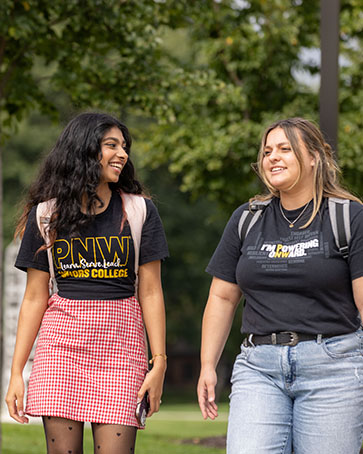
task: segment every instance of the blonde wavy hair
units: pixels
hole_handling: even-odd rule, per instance
[[[299,167],[299,175],[292,187],[299,181],[303,166],[302,143],[308,152],[315,160],[314,172],[313,176],[314,180],[313,195],[313,210],[309,219],[301,228],[305,228],[312,222],[319,210],[323,197],[333,197],[352,200],[361,203],[363,202],[347,190],[343,188],[339,182],[339,178],[341,171],[335,159],[333,151],[329,144],[325,142],[323,135],[317,126],[312,122],[305,119],[296,117],[277,121],[270,125],[265,131],[262,138],[257,160],[253,167],[267,188],[269,192],[268,194],[255,196],[250,200],[258,200],[263,201],[271,199],[273,197],[280,197],[279,191],[274,188],[269,182],[264,172],[262,164],[264,156],[264,150],[268,134],[274,129],[281,128],[284,132],[298,161]]]

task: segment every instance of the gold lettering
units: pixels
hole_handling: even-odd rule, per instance
[[[129,250],[129,246],[130,236],[125,236],[121,237],[121,242],[119,237],[115,236],[112,236],[107,239],[106,237],[96,237],[96,241],[100,252],[104,260],[115,262],[119,259],[125,257],[124,263],[120,263],[120,267],[126,265],[128,261]]]
[[[60,240],[56,240],[53,247],[53,259],[57,269],[61,269],[61,265],[60,261],[65,259],[69,254],[70,250],[70,245],[68,241],[61,239]]]
[[[85,239],[85,243],[79,238],[72,238],[71,243],[71,249],[72,263],[79,263],[82,259],[86,259],[86,257],[92,256],[91,261],[96,262],[95,239],[96,238],[89,237]],[[89,261],[89,257],[88,259],[87,261]]]

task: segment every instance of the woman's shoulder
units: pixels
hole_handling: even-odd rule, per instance
[[[250,209],[250,202],[244,202],[244,203],[238,206],[232,213],[230,217],[230,219],[239,218],[243,213],[243,212],[251,210]]]
[[[122,198],[125,205],[127,211],[129,206],[133,212],[135,210],[139,213],[143,213],[142,215],[146,222],[159,217],[158,209],[155,204],[151,198],[143,194],[137,194],[123,193]]]
[[[37,213],[38,205],[34,205],[30,210],[28,215],[26,224],[31,226],[35,226],[37,223]]]
[[[141,196],[144,200],[147,207],[150,206],[151,208],[151,206],[156,208],[156,204],[154,202],[151,197],[148,197],[144,195],[141,195]]]
[[[232,213],[229,218],[225,228],[225,232],[230,232],[233,234],[237,235],[238,227],[239,223],[243,216],[243,214],[249,212],[249,208],[250,206],[249,202],[245,202],[236,208]]]
[[[355,212],[363,212],[363,204],[357,201],[353,200],[350,201],[351,209]]]
[[[157,214],[159,210],[158,209],[157,205],[158,205],[157,201],[155,201],[150,197],[146,196],[142,196],[145,202],[146,208],[148,213],[153,213]]]
[[[363,225],[363,204],[360,203],[356,201],[350,201],[350,212],[351,222],[356,221],[357,221]]]
[[[254,213],[260,210],[264,211],[269,205],[274,205],[275,197],[267,199],[258,197],[253,197],[253,198],[237,207],[233,212],[230,219],[238,220],[242,217],[243,213],[247,212]]]
[[[158,213],[158,210],[156,205],[153,200],[149,197],[142,195],[144,196],[141,196],[144,201],[146,208],[147,214],[154,213]]]

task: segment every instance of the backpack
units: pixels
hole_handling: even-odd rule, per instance
[[[329,215],[335,242],[344,259],[347,259],[349,255],[349,243],[351,238],[350,219],[350,200],[337,198],[329,197],[328,202]],[[272,199],[264,201],[252,200],[249,204],[249,209],[243,211],[238,224],[238,232],[240,240],[243,242],[250,230],[262,215],[267,206],[269,205]]]
[[[135,261],[134,268],[136,277],[135,286],[135,295],[137,295],[138,285],[139,256],[142,230],[146,217],[147,210],[145,201],[143,196],[133,194],[123,193],[122,198],[124,203],[124,207],[127,215],[127,220],[130,226],[131,234],[133,241],[135,253]],[[36,211],[36,218],[38,227],[45,242],[45,244],[49,244],[48,232],[49,222],[55,206],[55,199],[51,199],[51,200],[38,204]],[[57,292],[57,287],[51,248],[47,248],[47,252],[49,265],[50,279],[49,287],[51,294]]]

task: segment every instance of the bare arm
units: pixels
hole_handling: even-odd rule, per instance
[[[165,342],[166,334],[164,301],[161,283],[161,272],[160,259],[140,266],[139,271],[139,300],[142,310],[152,356],[161,354],[165,356]],[[148,373],[138,394],[138,400],[141,400],[145,392],[149,391],[150,409],[148,417],[159,410],[166,367],[166,362],[164,356],[155,356],[152,370]]]
[[[355,303],[357,307],[360,314],[361,319],[363,322],[363,277],[361,277],[356,279],[352,281],[353,292]]]
[[[217,381],[216,368],[229,334],[236,310],[242,295],[241,291],[237,285],[214,277],[211,286],[208,301],[204,313],[202,327],[201,360],[201,371],[198,384],[198,399],[200,408],[204,419],[210,418],[213,419],[218,416],[217,409],[215,402],[215,388]]]
[[[45,272],[29,268],[27,272],[27,282],[24,296],[19,315],[16,342],[12,364],[10,381],[6,399],[10,416],[20,423],[28,422],[28,418],[24,417],[24,409],[23,405],[24,393],[24,384],[22,376],[23,370],[32,348],[41,324],[42,319],[47,306],[49,295],[49,290],[48,286],[49,278],[49,274]]]

